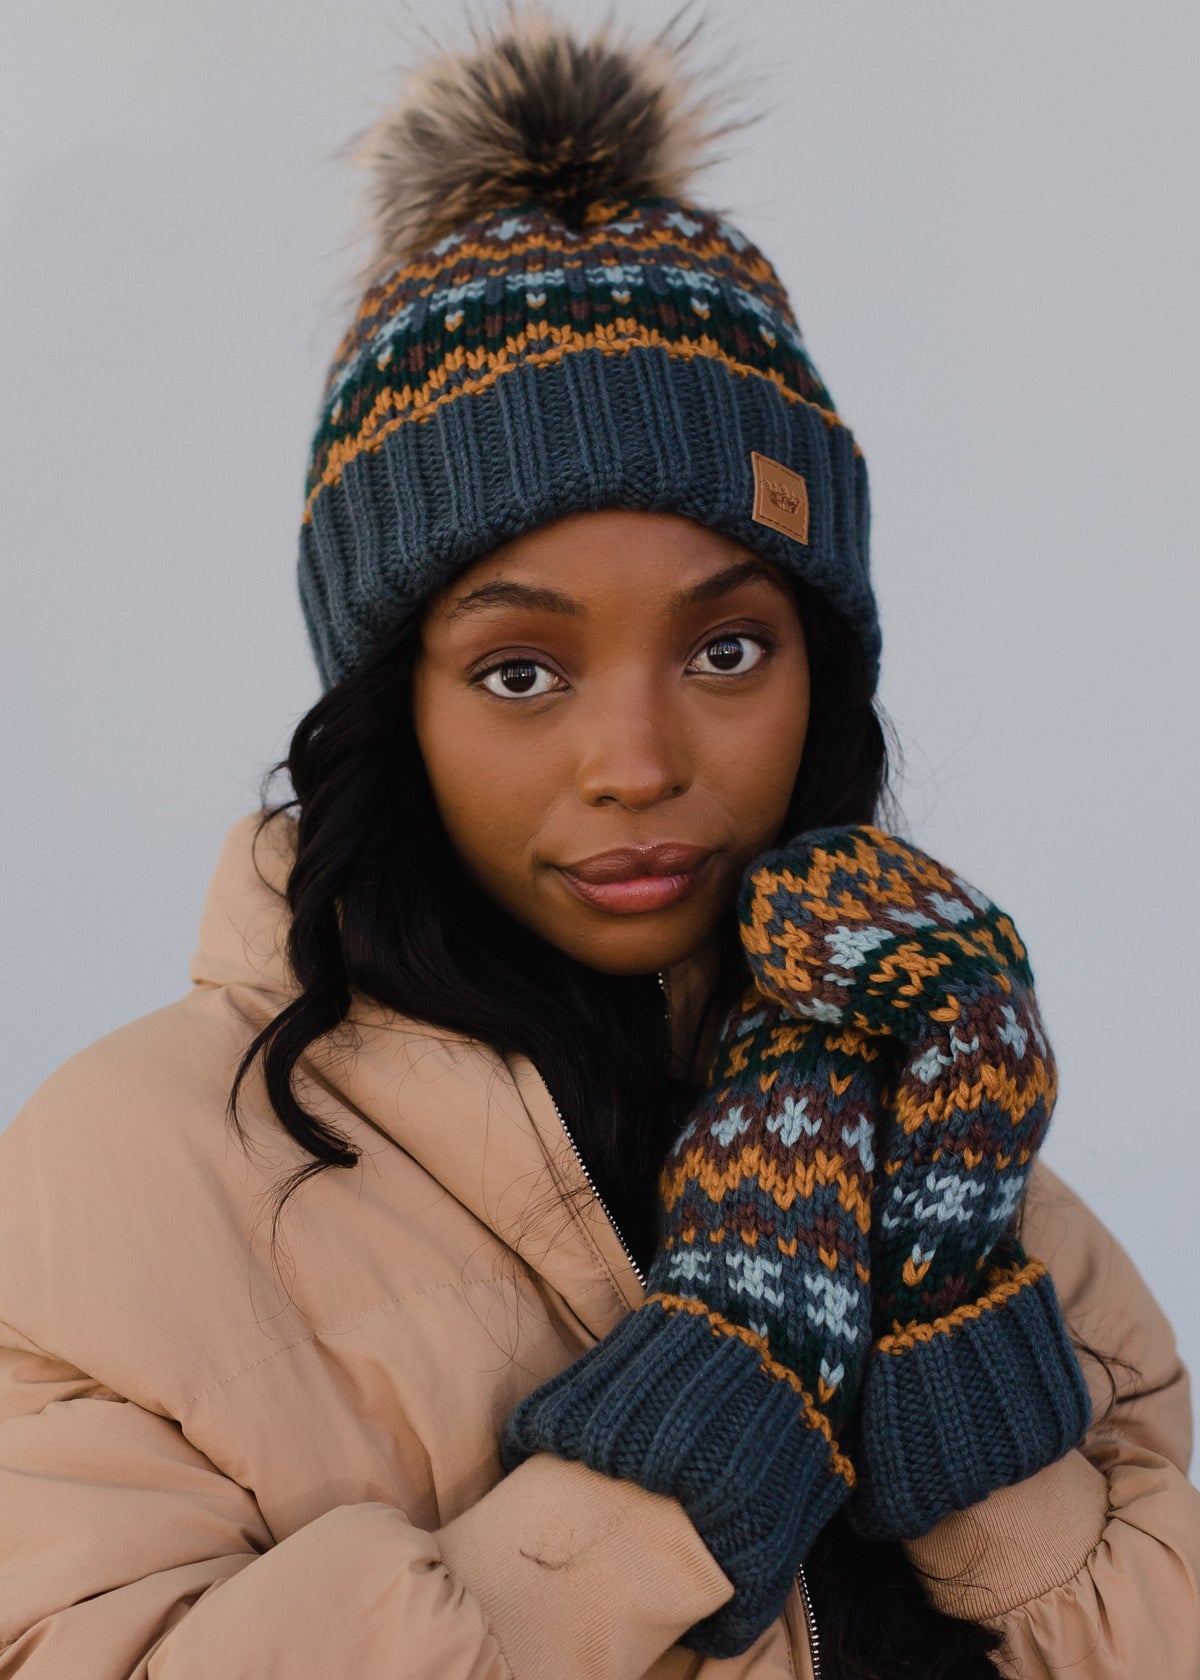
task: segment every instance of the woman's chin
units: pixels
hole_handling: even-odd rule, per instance
[[[543,937],[587,968],[618,977],[661,973],[695,957],[710,945],[718,918],[688,919],[689,925],[680,926],[678,917],[672,927],[670,913],[648,914],[644,916],[613,918],[611,926],[585,929],[539,929]]]

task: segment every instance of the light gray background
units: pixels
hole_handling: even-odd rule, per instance
[[[1199,14],[1193,0],[1014,0],[984,8],[952,0],[759,0],[747,9],[714,0],[716,57],[735,45],[751,104],[774,106],[696,195],[731,211],[784,274],[816,362],[871,464],[874,561],[887,642],[883,692],[909,756],[903,801],[913,835],[1013,909],[1031,948],[1064,1082],[1047,1154],[1127,1245],[1176,1325],[1188,1362],[1200,1364],[1200,1294],[1193,1280],[1198,1196],[1196,782],[1197,181]],[[384,101],[415,25],[453,26],[454,6],[310,0],[43,0],[8,13],[1,56],[2,233],[3,853],[3,1119],[72,1051],[182,992],[203,897],[225,828],[256,801],[257,779],[318,693],[292,571],[305,453],[323,371],[344,319],[354,183],[335,151]],[[624,0],[624,17],[662,22],[669,5]]]

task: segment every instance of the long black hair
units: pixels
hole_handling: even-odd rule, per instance
[[[411,688],[421,629],[413,620],[386,649],[325,694],[298,723],[286,757],[264,779],[261,828],[287,810],[297,814],[296,853],[284,894],[291,917],[286,950],[299,993],[253,1040],[239,1064],[228,1107],[234,1126],[242,1080],[261,1056],[266,1092],[280,1123],[309,1157],[283,1184],[275,1213],[312,1173],[354,1165],[358,1154],[348,1138],[304,1108],[293,1091],[293,1073],[310,1045],[345,1021],[354,991],[410,1018],[487,1043],[503,1057],[526,1056],[539,1070],[632,1253],[646,1259],[652,1249],[657,1170],[697,1088],[671,1073],[666,1024],[656,977],[613,977],[586,968],[519,925],[473,883],[456,858],[436,809],[412,722]],[[832,1680],[994,1680],[998,1633],[936,1612],[900,1545],[864,1544],[837,1518],[820,1535],[807,1562],[825,1669]],[[888,735],[857,638],[819,596],[798,586],[796,594],[808,648],[812,694],[808,735],[781,838],[815,827],[878,820],[889,815]],[[715,1005],[746,981],[731,912]],[[275,774],[287,770],[295,797],[271,807],[265,797]]]

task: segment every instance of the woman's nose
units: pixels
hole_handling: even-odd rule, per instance
[[[644,810],[684,792],[691,780],[690,753],[683,721],[645,689],[639,687],[620,696],[609,692],[580,719],[577,785],[581,800],[590,806],[612,801],[632,810]]]

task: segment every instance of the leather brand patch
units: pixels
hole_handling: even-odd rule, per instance
[[[803,544],[808,544],[809,504],[806,481],[803,476],[757,451],[751,451],[755,491],[752,519],[773,528]]]

